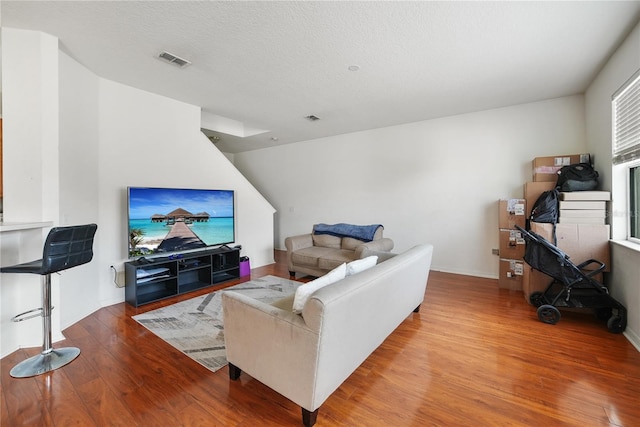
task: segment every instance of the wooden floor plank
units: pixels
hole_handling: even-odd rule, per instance
[[[431,273],[424,302],[419,313],[411,313],[390,337],[332,394],[319,411],[317,426],[498,426],[560,425],[565,426],[640,426],[640,353],[621,335],[608,333],[604,324],[588,312],[564,312],[558,325],[541,324],[533,307],[527,304],[521,292],[499,289],[495,280],[435,272]],[[139,426],[157,425],[260,426],[301,425],[300,407],[243,373],[238,381],[230,381],[226,367],[214,374],[169,345],[130,318],[134,315],[199,295],[194,293],[136,308],[123,303],[103,308],[64,331],[66,340],[53,346],[79,346],[83,352],[74,362],[52,373],[28,379],[10,378],[9,371],[14,364],[40,351],[36,348],[17,351],[0,360],[0,420],[3,426],[39,425],[46,426],[88,425]],[[275,264],[252,270],[253,278],[270,274],[289,278],[282,252],[277,251]],[[230,285],[251,279],[246,278],[225,284]]]

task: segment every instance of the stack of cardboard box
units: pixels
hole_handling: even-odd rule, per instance
[[[610,199],[610,192],[604,191],[578,191],[574,192],[561,192],[559,206],[560,210],[559,217],[559,223],[570,224],[597,224],[604,225],[606,222],[606,204]]]
[[[610,230],[609,225],[605,224],[606,212],[606,202],[610,197],[609,192],[591,192],[579,191],[560,194],[560,209],[565,211],[560,213],[560,220],[556,227],[556,246],[565,252],[570,258],[571,262],[577,265],[590,259],[596,259],[606,264],[605,271],[609,271],[609,242]],[[533,160],[534,181],[525,183],[524,190],[526,203],[528,207],[526,217],[530,216],[531,208],[539,196],[544,192],[554,188],[557,181],[557,171],[566,164],[581,163],[590,163],[590,154],[577,154],[577,155],[542,157]],[[542,291],[550,284],[551,278],[525,264],[522,280],[522,288],[527,302],[533,292]],[[553,224],[531,222],[530,226],[532,231],[553,242]],[[596,280],[603,280],[600,275]]]
[[[525,246],[525,242],[521,232],[516,229],[515,226],[525,227],[526,219],[526,201],[523,199],[504,199],[499,201],[499,229],[500,241],[499,252],[500,260],[498,284],[500,288],[504,288],[514,290],[522,290],[522,285],[525,266],[523,259]]]

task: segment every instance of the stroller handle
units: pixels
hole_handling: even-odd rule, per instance
[[[601,272],[605,269],[606,265],[606,264],[598,260],[592,259],[590,259],[576,266],[581,270],[584,270],[586,266],[590,265],[591,264],[597,264],[598,266],[595,270],[591,270],[586,276],[591,277]]]

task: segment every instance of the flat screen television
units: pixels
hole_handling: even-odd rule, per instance
[[[229,244],[235,241],[234,190],[226,190],[128,187],[128,258],[201,249],[211,246]]]

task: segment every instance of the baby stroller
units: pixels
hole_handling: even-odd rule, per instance
[[[565,308],[582,308],[595,309],[596,316],[603,320],[607,320],[607,329],[613,333],[620,333],[625,330],[627,322],[627,312],[624,306],[609,295],[608,288],[594,279],[593,277],[604,270],[605,264],[599,261],[591,259],[576,266],[564,252],[534,232],[528,231],[516,225],[517,229],[522,233],[526,243],[524,259],[531,267],[551,277],[553,280],[543,292],[535,292],[530,295],[530,303],[537,307],[538,318],[544,323],[555,324],[559,321],[561,316],[558,307]],[[597,267],[591,270],[586,270],[586,266]]]

